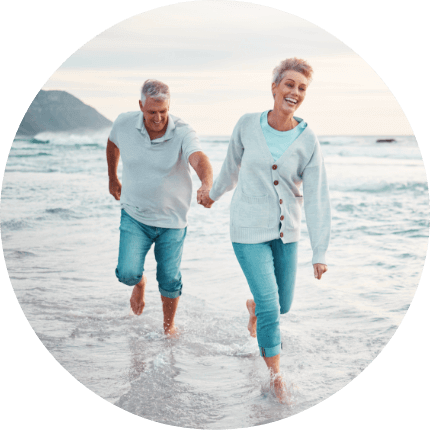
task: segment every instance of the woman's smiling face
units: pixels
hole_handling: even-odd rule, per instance
[[[272,85],[272,93],[274,93],[274,106],[276,110],[281,111],[286,114],[292,114],[296,111],[303,101],[305,97],[308,84],[308,80],[302,73],[291,70],[287,70],[284,74],[284,76],[277,86],[274,82]]]

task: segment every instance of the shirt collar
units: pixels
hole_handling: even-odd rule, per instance
[[[151,143],[156,144],[164,142],[174,137],[174,131],[176,127],[175,126],[174,121],[170,114],[168,114],[169,116],[168,122],[165,134],[162,136],[151,141]],[[143,116],[143,112],[140,111],[137,120],[136,124],[136,128],[145,136],[149,139],[149,135],[144,125]]]

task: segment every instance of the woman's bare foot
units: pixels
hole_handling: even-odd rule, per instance
[[[254,300],[250,299],[246,301],[246,306],[250,315],[249,319],[248,328],[249,331],[251,336],[255,338],[256,336],[256,328],[257,318],[255,315],[255,304]]]
[[[284,380],[280,372],[280,354],[270,357],[263,357],[266,364],[270,372],[271,381],[270,385],[276,396],[279,402],[287,405],[291,405],[291,395],[288,391]]]
[[[273,390],[279,402],[283,404],[290,405],[291,403],[291,396],[287,389],[286,383],[285,382],[282,377],[282,375],[278,373],[278,374],[273,375],[271,378],[271,387]]]
[[[130,302],[131,308],[135,315],[141,315],[143,311],[145,305],[144,296],[147,279],[145,275],[143,275],[141,281],[137,284],[135,285],[130,298]]]

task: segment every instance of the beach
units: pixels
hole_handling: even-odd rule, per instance
[[[166,424],[195,428],[233,428],[253,426],[292,416],[324,400],[345,386],[370,364],[394,334],[411,302],[423,267],[428,239],[428,190],[423,162],[414,136],[394,136],[395,142],[376,143],[377,136],[320,136],[330,185],[333,217],[332,237],[328,255],[329,271],[320,282],[313,278],[310,244],[304,219],[299,247],[299,265],[294,302],[291,311],[281,318],[282,351],[281,366],[292,395],[293,404],[289,408],[279,404],[270,391],[267,370],[259,355],[256,340],[248,336],[245,302],[250,295],[245,279],[235,258],[229,238],[229,192],[208,211],[192,201],[182,266],[184,286],[176,321],[182,333],[178,340],[167,340],[162,333],[160,298],[155,280],[155,263],[152,251],[148,254],[145,269],[148,279],[145,311],[139,318],[129,314],[130,289],[117,281],[115,275],[119,235],[119,204],[108,193],[105,154],[106,131],[86,135],[46,134],[14,141],[6,168],[2,192],[2,239],[6,263],[13,287],[24,313],[41,341],[62,366],[84,385],[106,400],[136,415]],[[219,171],[229,143],[227,136],[202,136],[202,147],[214,166],[215,176]],[[198,177],[193,173],[194,192],[199,186]]]

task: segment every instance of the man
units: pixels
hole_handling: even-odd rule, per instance
[[[197,199],[200,204],[202,194],[210,190],[213,180],[212,168],[208,158],[202,151],[199,141],[194,130],[179,118],[169,114],[170,94],[168,86],[158,80],[146,80],[142,88],[139,111],[120,114],[114,123],[108,140],[106,153],[107,157],[109,180],[109,191],[121,204],[121,217],[119,255],[116,275],[119,281],[134,288],[130,300],[131,308],[136,315],[140,315],[145,305],[144,295],[147,278],[143,273],[145,257],[153,242],[157,269],[156,275],[162,302],[164,318],[164,333],[169,336],[175,335],[176,329],[174,319],[182,288],[180,267],[192,192],[192,183],[189,164],[193,167],[202,183],[197,193]],[[117,168],[120,156],[123,162],[122,185],[117,176]]]

